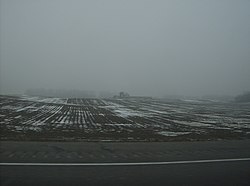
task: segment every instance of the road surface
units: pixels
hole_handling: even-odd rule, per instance
[[[227,141],[193,142],[145,143],[124,143],[102,142],[93,143],[79,142],[1,142],[1,151],[0,155],[1,161],[0,171],[1,181],[1,185],[79,185],[250,185],[250,140],[229,140]]]

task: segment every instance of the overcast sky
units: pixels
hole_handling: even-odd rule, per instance
[[[22,93],[29,88],[39,88],[72,89],[115,92],[123,90],[133,95],[150,95],[157,96],[177,94],[182,95],[202,95],[215,94],[236,95],[250,90],[250,0],[244,0],[102,0],[0,0],[0,89],[2,94]]]

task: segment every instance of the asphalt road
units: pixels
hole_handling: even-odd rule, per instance
[[[152,143],[106,143],[102,142],[96,143],[86,143],[38,142],[1,142],[1,154],[0,152],[1,163],[23,163],[25,164],[17,166],[0,164],[1,185],[76,185],[250,185],[250,161],[206,162],[194,162],[177,164],[155,165],[103,165],[87,166],[83,163],[115,163],[120,162],[124,163],[129,162],[133,163],[142,162],[162,162],[208,160],[216,160],[236,158],[250,158],[250,140],[239,140],[237,141],[188,142]],[[51,165],[24,165],[27,163],[54,163]],[[72,163],[82,163],[82,166],[69,165]],[[58,163],[67,163],[64,165],[58,166]]]

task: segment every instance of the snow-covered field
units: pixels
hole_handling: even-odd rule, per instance
[[[131,98],[127,99],[74,99],[48,98],[23,96],[19,97],[7,96],[0,96],[0,115],[1,137],[2,140],[69,140],[95,140],[156,141],[187,140],[204,140],[217,139],[240,138],[250,138],[250,104],[222,103],[222,102],[190,100],[168,101],[164,100],[152,99]]]

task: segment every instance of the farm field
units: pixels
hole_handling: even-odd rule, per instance
[[[201,100],[185,100],[171,101],[156,99],[137,98],[111,99],[92,99],[72,98],[66,99],[22,96],[18,97],[1,95],[0,98],[0,114],[1,140],[26,140],[49,141],[191,141],[204,140],[235,139],[250,138],[250,104],[246,104],[230,103]]]

